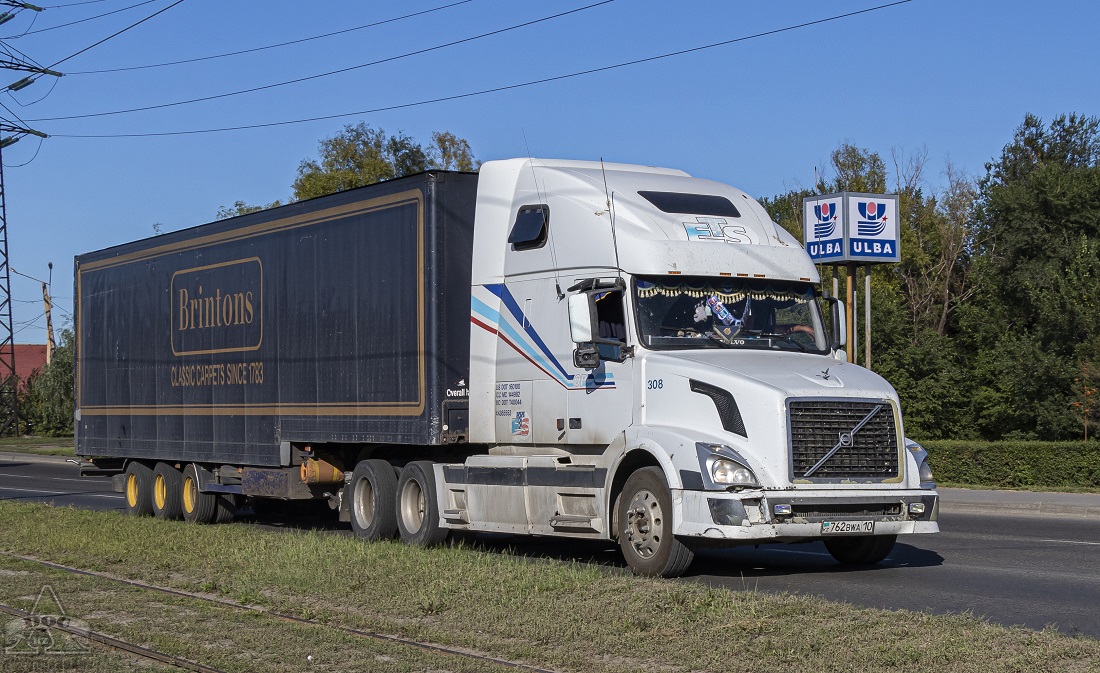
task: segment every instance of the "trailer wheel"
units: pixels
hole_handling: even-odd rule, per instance
[[[166,463],[160,462],[155,467],[153,473],[152,505],[153,513],[157,518],[174,520],[182,518],[182,491],[183,477],[181,471]]]
[[[184,470],[183,475],[183,481],[181,490],[182,512],[185,520],[192,523],[210,523],[214,518],[217,504],[215,494],[203,492],[199,490],[200,481],[198,475],[198,467],[194,464],[188,464]]]
[[[651,576],[676,577],[682,574],[693,560],[694,553],[672,534],[672,504],[670,492],[660,468],[646,467],[633,472],[626,482],[618,501],[619,543],[625,560],[635,574]]]
[[[851,565],[860,565],[875,564],[885,559],[893,549],[897,539],[897,535],[873,535],[871,536],[833,537],[824,540],[826,548],[836,561],[842,564]]]
[[[392,466],[387,461],[379,459],[369,459],[358,462],[353,472],[350,487],[350,520],[352,528],[358,538],[368,540],[391,539],[398,531],[396,497],[398,478]]]
[[[233,521],[235,517],[237,509],[237,498],[235,494],[219,494],[214,494],[215,504],[215,510],[212,522],[216,524],[229,523]]]
[[[440,526],[438,500],[435,485],[433,465],[430,461],[416,461],[410,463],[403,469],[397,487],[397,516],[398,530],[403,541],[408,544],[416,546],[431,546],[441,543],[447,538],[449,530]]]
[[[153,514],[153,498],[152,494],[153,472],[147,465],[132,460],[126,468],[125,477],[125,496],[128,513],[132,516],[148,516]]]

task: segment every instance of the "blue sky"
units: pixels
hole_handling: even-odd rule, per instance
[[[825,166],[830,152],[845,141],[889,155],[892,149],[928,152],[927,187],[937,188],[946,159],[975,176],[998,154],[1028,111],[1048,119],[1060,113],[1100,114],[1100,62],[1096,50],[1100,4],[1084,0],[1055,2],[920,0],[804,28],[642,64],[496,93],[337,119],[233,132],[153,137],[74,138],[65,136],[172,132],[302,119],[400,105],[573,73],[770,31],[883,4],[874,0],[760,2],[619,0],[459,45],[266,91],[143,112],[65,120],[51,119],[169,103],[280,82],[408,53],[594,4],[597,0],[534,2],[478,0],[330,38],[191,64],[100,74],[79,72],[158,63],[248,49],[350,28],[447,5],[458,0],[287,2],[283,0],[187,0],[57,67],[65,77],[44,79],[17,93],[0,95],[0,103],[50,139],[26,138],[4,150],[11,266],[24,274],[45,279],[53,261],[53,293],[60,311],[71,311],[73,255],[144,237],[211,221],[222,205],[286,200],[300,160],[315,155],[319,140],[358,120],[426,142],[432,131],[447,130],[467,139],[480,161],[526,155],[667,165],[767,196],[812,183],[815,166]],[[47,9],[36,16],[26,10],[0,28],[0,38],[44,66],[49,65],[163,8],[175,0],[154,0],[108,16],[52,29],[63,24],[139,4],[143,0],[39,0]],[[45,340],[39,284],[15,274],[11,279],[18,344]]]

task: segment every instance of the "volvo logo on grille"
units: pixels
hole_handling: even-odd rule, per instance
[[[839,451],[843,448],[848,448],[852,446],[854,441],[854,436],[882,409],[884,405],[880,404],[874,407],[866,416],[849,431],[839,433],[838,443],[819,460],[808,470],[802,476],[808,478],[813,474]]]

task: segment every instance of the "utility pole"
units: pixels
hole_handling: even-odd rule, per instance
[[[42,282],[42,288],[47,335],[46,352],[46,366],[51,363],[53,353],[56,347],[52,323],[52,299],[51,295],[52,281],[52,271],[53,265],[50,261],[48,264],[49,272],[49,282]]]

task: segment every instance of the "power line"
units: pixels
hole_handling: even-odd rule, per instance
[[[656,61],[809,27],[906,4],[915,0],[899,0],[894,2],[763,32],[658,55],[570,73],[475,91],[358,111],[290,120],[236,126],[162,132],[110,134],[51,134],[56,138],[112,138],[157,137],[202,134],[274,127],[364,115],[468,98],[549,83]]]
[[[599,2],[563,12],[469,37],[357,65],[303,77],[251,88],[168,103],[104,112],[31,119],[32,122],[68,120],[110,116],[159,109],[220,99],[304,82],[398,60],[485,38],[576,13],[614,2],[616,0],[600,0]]]
[[[35,318],[31,320],[25,321],[15,321],[14,324],[21,325],[29,325],[35,322],[45,316],[44,311]]]
[[[108,0],[82,0],[84,1],[73,2],[64,4],[48,6],[43,6],[43,9],[51,9],[66,8],[81,5],[90,4],[94,4],[106,1]]]
[[[58,78],[54,78],[48,91],[36,100],[26,103],[21,102],[15,97],[10,88],[5,89],[4,92],[8,93],[9,97],[21,107],[27,107],[35,104],[47,98],[53,92],[57,85],[59,80]]]
[[[9,267],[10,271],[15,274],[34,281],[41,283],[47,282],[37,278],[33,277],[18,271],[13,267]]]
[[[0,107],[5,111],[13,118],[19,122],[23,127],[27,127],[27,123],[16,114],[9,108],[0,101]],[[0,125],[2,125],[2,120],[0,120]]]
[[[51,69],[64,62],[73,58],[122,34],[183,2],[185,0],[176,0],[175,2],[132,24],[68,56],[50,65],[47,69]]]
[[[83,71],[67,71],[66,75],[79,75],[112,73],[162,67],[192,63],[240,55],[288,46],[335,36],[403,20],[469,3],[474,0],[462,0],[452,3],[417,12],[346,29],[274,44],[219,54],[166,62],[125,67]]]
[[[37,30],[25,32],[17,36],[11,36],[0,39],[14,39],[25,36],[37,34],[86,22],[129,10],[150,3],[157,1],[155,0],[143,0],[142,2],[122,8],[101,14]]]
[[[37,22],[40,12],[36,11],[33,16],[30,23],[24,31],[24,32],[9,39],[14,39],[20,37],[22,37],[30,33],[31,30]],[[43,7],[39,9],[44,9]]]
[[[34,153],[30,159],[22,163],[16,164],[3,164],[10,168],[23,167],[33,162],[37,157],[41,150],[44,140],[43,138],[39,137],[38,140],[38,145]]]

